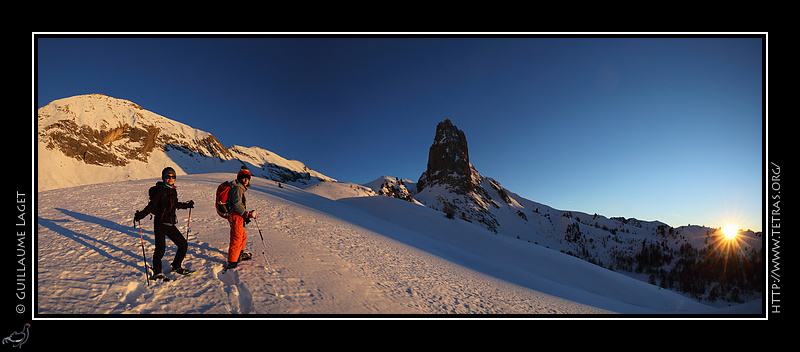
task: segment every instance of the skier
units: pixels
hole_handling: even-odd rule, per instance
[[[227,268],[235,268],[241,260],[242,261],[251,259],[252,255],[244,251],[246,243],[247,235],[244,229],[244,225],[250,222],[250,219],[258,217],[254,212],[246,210],[246,201],[245,192],[248,190],[251,177],[250,173],[246,166],[242,166],[237,175],[236,180],[232,181],[228,197],[228,208],[230,212],[228,219],[230,226],[230,238],[228,255],[227,260]]]
[[[153,272],[152,279],[166,279],[163,273],[161,260],[165,253],[167,236],[178,247],[173,261],[171,271],[183,275],[188,275],[194,272],[181,267],[188,248],[188,243],[176,227],[177,218],[175,213],[176,209],[186,209],[194,207],[194,201],[179,202],[175,185],[176,175],[175,170],[167,166],[162,172],[162,180],[149,189],[150,201],[144,209],[135,213],[134,222],[139,221],[150,213],[154,214],[154,224],[155,246],[153,257]]]

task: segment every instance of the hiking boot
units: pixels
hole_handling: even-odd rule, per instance
[[[250,260],[252,257],[251,253],[241,251],[239,256],[238,261]]]
[[[236,267],[238,264],[238,262],[227,262],[227,269],[231,269],[236,268]]]

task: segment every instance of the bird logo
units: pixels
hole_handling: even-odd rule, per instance
[[[26,323],[22,331],[18,332],[14,332],[9,336],[3,339],[2,340],[2,344],[10,343],[13,344],[13,347],[19,347],[27,341],[29,336],[29,330],[30,324]]]

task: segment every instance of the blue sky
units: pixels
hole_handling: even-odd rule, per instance
[[[559,209],[663,221],[673,226],[693,224],[717,227],[733,221],[745,229],[761,230],[763,122],[763,38],[566,38],[433,38],[303,38],[299,37],[183,38],[162,37],[52,38],[38,37],[36,41],[36,107],[54,100],[79,94],[100,93],[132,101],[148,110],[213,134],[225,145],[259,146],[288,158],[303,161],[311,168],[344,182],[366,183],[384,175],[416,180],[424,170],[437,123],[448,118],[467,135],[471,161],[478,171],[524,197]]]

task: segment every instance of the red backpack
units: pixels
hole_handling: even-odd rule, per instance
[[[215,208],[218,215],[226,219],[229,219],[228,198],[229,192],[231,188],[230,181],[226,181],[218,186],[216,193]]]

